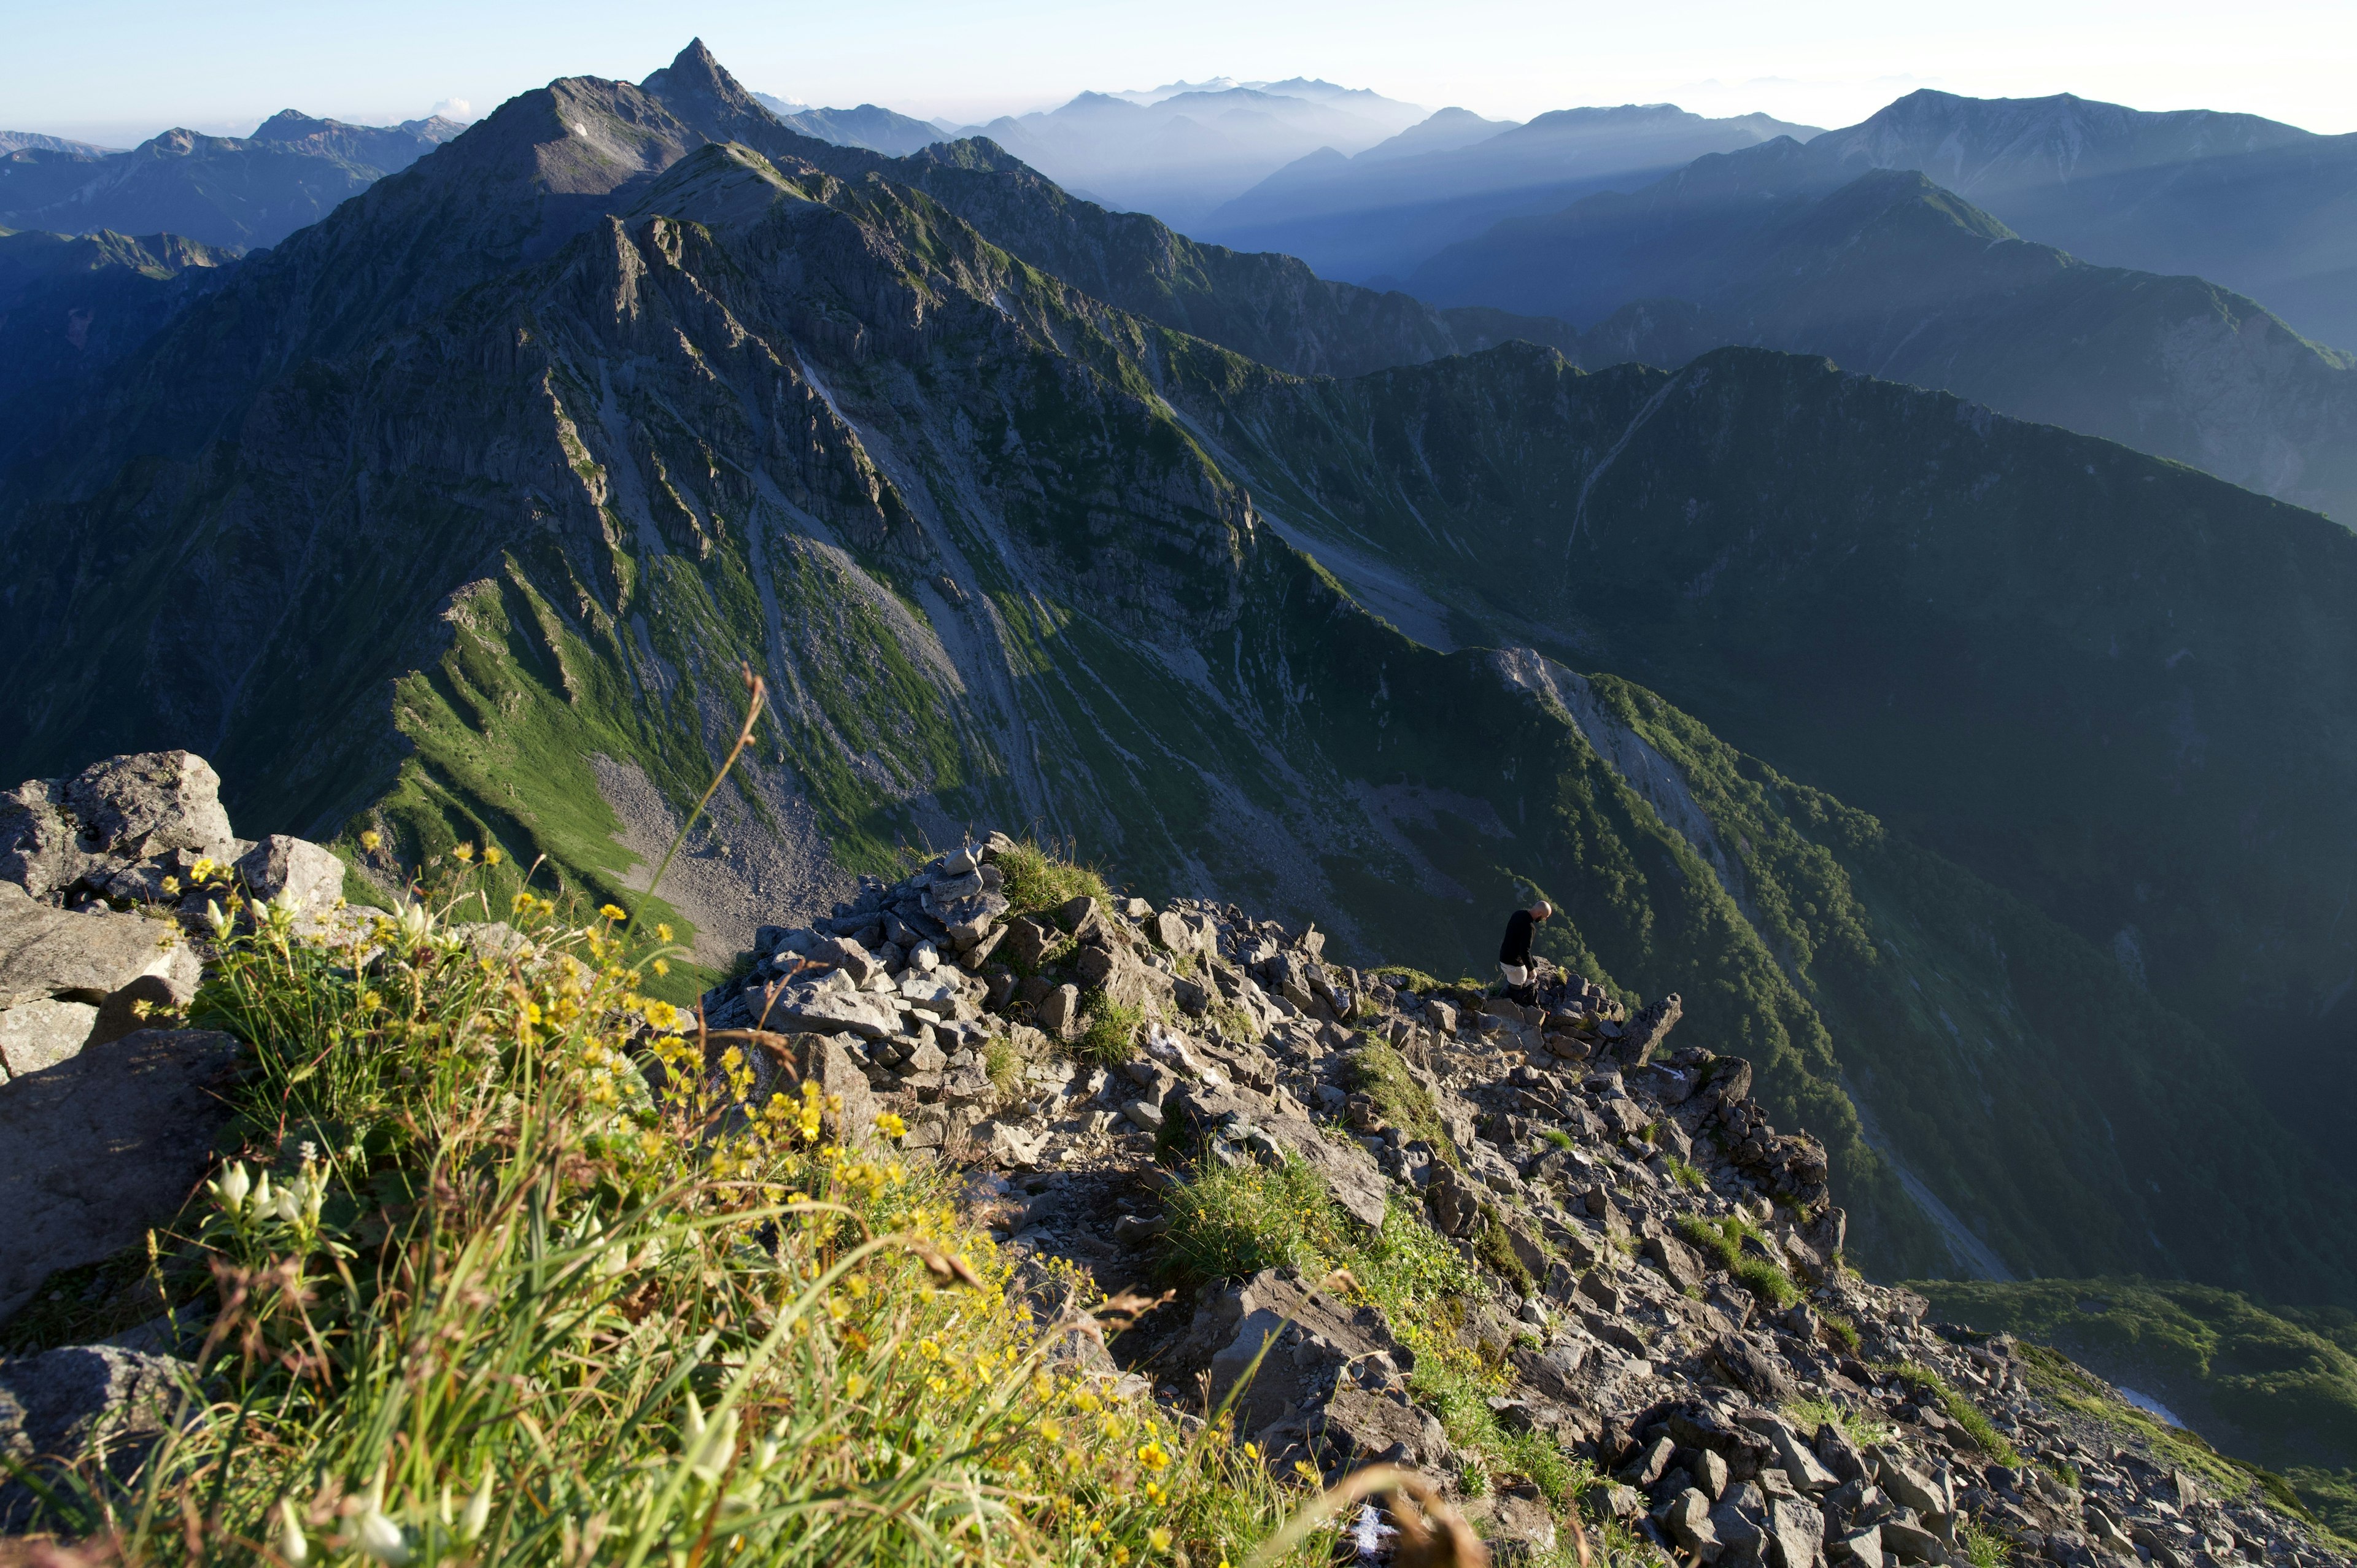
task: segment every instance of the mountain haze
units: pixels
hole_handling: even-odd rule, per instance
[[[1443,302],[1590,321],[1649,296],[1672,295],[1703,307],[1702,338],[1827,355],[1846,368],[1952,392],[2007,413],[2118,441],[2347,521],[2357,521],[2357,358],[2307,341],[2255,302],[2201,279],[2092,266],[2063,252],[2023,240],[1993,216],[1912,171],[1852,173],[1846,162],[1827,164],[1820,139],[1804,146],[1784,139],[1741,153],[1703,159],[1640,192],[1593,197],[1555,215],[1514,220],[1434,258],[1416,275],[1418,292]]]
[[[1813,131],[1758,114],[1710,120],[1667,104],[1561,110],[1480,136],[1469,135],[1465,111],[1450,111],[1351,158],[1328,148],[1279,170],[1210,215],[1200,232],[1239,249],[1280,251],[1302,257],[1323,274],[1356,280],[1406,274],[1443,246],[1476,236],[1504,217],[1549,211],[1598,190],[1632,190],[1696,157]],[[1427,132],[1444,115],[1463,116]]]

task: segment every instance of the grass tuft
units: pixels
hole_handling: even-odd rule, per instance
[[[1144,1010],[1135,1005],[1118,1003],[1097,992],[1086,1002],[1088,1022],[1082,1035],[1072,1043],[1071,1053],[1075,1059],[1087,1064],[1113,1068],[1127,1061],[1135,1055],[1137,1033],[1145,1021]]]
[[[1757,1229],[1740,1216],[1729,1216],[1715,1221],[1692,1214],[1679,1217],[1678,1230],[1689,1242],[1703,1251],[1751,1292],[1779,1310],[1787,1310],[1803,1299],[1802,1293],[1784,1272],[1766,1259],[1742,1251],[1742,1240],[1759,1236]]]
[[[1451,1165],[1461,1165],[1460,1155],[1442,1124],[1432,1093],[1415,1079],[1406,1061],[1389,1045],[1372,1041],[1349,1052],[1344,1058],[1347,1088],[1368,1094],[1383,1120],[1400,1128],[1405,1141],[1423,1140]]]
[[[1111,896],[1102,875],[1096,869],[1068,861],[1028,840],[998,854],[994,861],[1005,879],[1001,890],[1009,902],[1011,914],[1034,914],[1053,910],[1078,897],[1087,896],[1109,906]]]
[[[1325,1184],[1312,1168],[1295,1158],[1277,1167],[1203,1162],[1192,1180],[1173,1190],[1166,1201],[1168,1265],[1181,1281],[1192,1283],[1251,1274],[1264,1269],[1290,1266],[1310,1273],[1322,1273],[1350,1251],[1350,1244]]]
[[[1979,1407],[1953,1390],[1935,1373],[1912,1362],[1877,1369],[1893,1376],[1917,1393],[1929,1392],[1937,1398],[1945,1414],[1966,1431],[1977,1446],[2003,1466],[2018,1466],[2022,1461],[2017,1450],[1994,1426]]]

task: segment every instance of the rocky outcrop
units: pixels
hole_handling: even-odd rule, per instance
[[[184,751],[114,756],[66,779],[28,780],[0,797],[0,1083],[49,1068],[188,1007],[203,972],[198,945],[210,930],[207,905],[234,904],[236,896],[288,903],[319,916],[340,903],[345,867],[330,851],[298,838],[274,833],[257,843],[237,839],[219,799],[219,775],[203,758]]]
[[[253,843],[235,838],[211,766],[192,753],[174,751],[111,757],[67,779],[28,780],[0,797],[0,1212],[9,1216],[6,1248],[0,1250],[0,1317],[25,1303],[52,1272],[95,1262],[138,1241],[148,1228],[169,1220],[201,1176],[216,1133],[228,1115],[221,1090],[239,1056],[238,1042],[219,1031],[176,1027],[197,997],[218,911],[230,919],[242,900],[266,900],[317,922],[341,907],[344,864],[325,847],[281,833]]]
[[[764,928],[753,975],[706,996],[706,1015],[729,1023],[761,1008],[867,1008],[883,1033],[844,1026],[823,1038],[917,1129],[909,1141],[975,1166],[968,1189],[1027,1267],[1060,1260],[1113,1293],[1159,1273],[1171,1196],[1216,1165],[1303,1164],[1369,1232],[1412,1214],[1455,1245],[1480,1283],[1453,1330],[1504,1379],[1490,1411],[1507,1431],[1538,1434],[1607,1477],[1584,1501],[1681,1559],[1743,1568],[1964,1568],[1972,1529],[2007,1539],[2017,1560],[2083,1568],[2184,1567],[2225,1541],[2285,1564],[2335,1560],[2326,1542],[2253,1495],[2212,1499],[2126,1434],[2100,1429],[2037,1393],[2015,1343],[1924,1322],[1921,1299],[1866,1282],[1842,1261],[1846,1229],[1816,1139],[1776,1131],[1752,1096],[1751,1064],[1673,1036],[1684,1009],[1674,994],[1635,1008],[1579,976],[1549,973],[1529,1004],[1452,989],[1432,996],[1327,958],[1323,934],[1253,919],[1232,906],[1089,899],[1006,918],[1004,905],[954,932],[940,919],[942,897],[1001,894],[996,836],[890,886],[877,881],[809,929]],[[1417,1467],[1461,1505],[1501,1556],[1553,1550],[1556,1520],[1536,1491],[1512,1486],[1469,1496],[1467,1455],[1414,1389],[1417,1356],[1355,1280],[1273,1269],[1203,1286],[1131,1359],[1181,1416],[1232,1398],[1236,1430],[1285,1475],[1306,1464],[1329,1479],[1370,1462]],[[1120,997],[1142,1018],[1127,1042],[1088,1032]],[[1098,1059],[1071,1058],[1078,1036]]]

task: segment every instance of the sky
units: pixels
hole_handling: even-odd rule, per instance
[[[283,107],[374,124],[439,112],[468,119],[560,74],[641,79],[698,33],[750,89],[839,107],[867,102],[963,124],[1056,104],[1080,91],[1145,88],[1178,79],[1319,77],[1435,108],[1451,104],[1511,120],[1576,105],[1667,102],[1709,115],[1758,111],[1826,128],[1853,123],[1904,92],[1926,86],[1975,96],[2034,96],[2065,91],[2149,110],[2201,107],[2255,113],[2326,133],[2357,131],[2357,3],[2246,0],[2228,9],[2207,0],[1980,0],[1973,5],[1894,5],[1887,0],[1664,0],[1651,5],[1588,0],[1348,0],[1093,3],[1067,0],[864,0],[850,5],[720,0],[681,7],[617,0],[413,0],[400,7],[126,0],[92,10],[44,0],[0,0],[0,32],[12,45],[0,74],[0,126],[125,146],[170,125],[236,135]]]

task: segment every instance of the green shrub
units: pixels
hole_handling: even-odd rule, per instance
[[[2019,1466],[2020,1455],[1977,1406],[1950,1388],[1937,1374],[1912,1362],[1877,1369],[1893,1376],[1917,1393],[1930,1392],[1937,1399],[1944,1412],[1971,1436],[1975,1444],[2003,1466]]]
[[[1577,1142],[1571,1135],[1559,1127],[1547,1127],[1540,1130],[1538,1136],[1541,1140],[1555,1148],[1567,1150],[1577,1147]]]
[[[1784,1413],[1804,1431],[1813,1431],[1818,1425],[1832,1424],[1861,1450],[1889,1440],[1896,1434],[1892,1425],[1858,1411],[1845,1408],[1827,1400],[1813,1398],[1796,1401],[1783,1407]]]
[[[1860,1351],[1861,1340],[1857,1329],[1848,1318],[1839,1314],[1827,1311],[1820,1314],[1827,1330],[1846,1353],[1855,1356]]]
[[[1681,1216],[1676,1225],[1681,1234],[1758,1296],[1778,1310],[1786,1310],[1802,1300],[1802,1293],[1784,1272],[1764,1258],[1743,1251],[1741,1242],[1748,1237],[1758,1238],[1757,1229],[1740,1216],[1728,1216],[1715,1221],[1692,1214]]]
[[[1280,1167],[1202,1162],[1192,1180],[1178,1187],[1166,1197],[1166,1261],[1173,1274],[1189,1283],[1251,1274],[1265,1268],[1293,1266],[1313,1275],[1324,1273],[1348,1251],[1348,1241],[1329,1191],[1315,1170],[1291,1157]]]
[[[1526,1296],[1532,1294],[1535,1287],[1529,1271],[1517,1255],[1502,1222],[1492,1216],[1475,1241],[1476,1251],[1480,1260],[1512,1283],[1517,1293]]]
[[[985,1044],[982,1066],[1003,1102],[1013,1100],[1019,1092],[1028,1061],[1010,1036],[992,1036]]]

